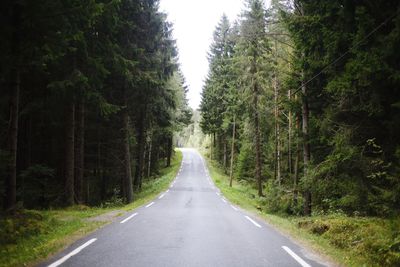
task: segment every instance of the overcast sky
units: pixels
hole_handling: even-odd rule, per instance
[[[241,12],[243,5],[243,0],[160,0],[160,10],[168,14],[168,20],[174,24],[174,36],[177,41],[181,66],[184,75],[189,89],[188,97],[191,108],[198,108],[201,100],[200,95],[204,79],[208,71],[207,53],[212,39],[212,34],[223,13],[227,15],[231,21],[235,20],[237,16]]]
[[[177,41],[181,66],[184,75],[189,89],[188,97],[190,106],[195,109],[199,106],[201,99],[201,92],[204,80],[208,71],[207,53],[212,40],[212,34],[223,13],[226,14],[231,22],[237,19],[244,7],[244,0],[160,0],[160,10],[168,14],[168,20],[174,24],[174,36]],[[270,0],[265,0],[265,3],[269,4]]]

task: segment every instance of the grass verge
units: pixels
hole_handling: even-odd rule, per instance
[[[167,189],[174,178],[179,168],[182,157],[182,153],[177,151],[171,163],[170,167],[162,169],[159,176],[155,179],[144,181],[142,186],[142,190],[135,195],[135,201],[129,205],[104,208],[90,208],[86,206],[76,206],[66,209],[37,211],[39,210],[25,210],[12,217],[4,218],[0,218],[0,267],[11,266],[31,266],[39,262],[67,246],[82,237],[94,231],[113,220],[117,216],[125,213],[126,211],[134,209],[148,202],[153,199],[161,192]],[[97,220],[95,218],[107,214],[113,215],[107,219]]]
[[[253,184],[243,181],[234,180],[233,187],[229,187],[229,178],[215,162],[208,160],[208,165],[210,174],[216,185],[227,199],[231,202],[243,208],[256,214],[285,234],[291,236],[299,243],[306,246],[323,255],[329,261],[341,266],[400,266],[400,218],[388,219],[365,217],[349,217],[342,214],[323,215],[308,217],[282,216],[267,213],[262,202],[266,200],[259,198]]]

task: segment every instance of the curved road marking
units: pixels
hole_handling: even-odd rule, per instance
[[[282,246],[283,249],[291,256],[303,267],[310,267],[312,266],[307,263],[301,258],[296,254],[289,248],[285,246]]]
[[[261,225],[254,221],[254,220],[247,216],[244,217],[249,220],[251,222],[256,226],[260,228],[261,228]]]
[[[77,254],[86,247],[88,246],[97,240],[97,238],[94,238],[90,240],[74,250],[57,261],[48,266],[49,267],[55,267],[60,265],[73,256]]]
[[[122,221],[120,223],[122,224],[126,222],[131,219],[137,215],[139,214],[137,213],[135,213],[133,214]]]

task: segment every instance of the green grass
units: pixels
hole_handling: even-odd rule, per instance
[[[39,211],[33,210],[25,210],[12,217],[6,218],[0,218],[0,266],[31,266],[38,263],[53,254],[61,250],[70,244],[82,237],[110,222],[110,220],[104,220],[100,221],[87,219],[93,218],[112,212],[116,212],[115,216],[124,214],[125,212],[139,207],[153,199],[161,192],[167,189],[174,178],[179,168],[182,157],[182,153],[178,150],[171,163],[171,166],[162,170],[156,179],[154,178],[143,182],[142,191],[135,194],[135,201],[129,205],[104,208],[91,208],[84,206],[75,206],[67,209]]]
[[[342,214],[323,215],[308,217],[284,216],[280,216],[272,214],[268,214],[262,204],[266,200],[258,197],[254,185],[247,182],[234,180],[233,188],[229,187],[229,178],[216,163],[208,160],[210,175],[225,197],[235,204],[254,213],[282,232],[294,238],[299,243],[316,251],[327,260],[335,263],[341,266],[400,266],[400,218],[388,219],[365,217],[349,217]]]

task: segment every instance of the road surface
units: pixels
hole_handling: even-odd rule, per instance
[[[197,151],[190,149],[183,149],[183,159],[180,171],[169,189],[161,194],[153,201],[119,218],[113,223],[76,242],[68,248],[40,266],[154,266],[258,266],[325,266],[312,260],[309,253],[255,217],[229,203],[219,192],[209,177],[207,169],[204,161]]]

